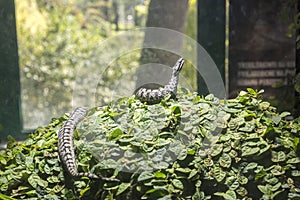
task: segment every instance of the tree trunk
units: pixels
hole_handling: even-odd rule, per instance
[[[113,22],[115,25],[115,30],[118,31],[119,31],[119,15],[118,6],[118,2],[115,0],[113,0],[112,6],[114,14],[114,18]]]
[[[149,5],[148,16],[146,24],[146,27],[157,27],[169,29],[174,30],[180,32],[184,32],[185,26],[186,17],[188,9],[188,0],[151,0]],[[159,49],[155,49],[143,48],[141,55],[140,62],[141,65],[149,63],[158,63],[164,65],[173,66],[179,57],[179,56],[167,51]],[[153,65],[149,65],[149,67],[139,68],[137,72],[137,80],[136,87],[143,85],[144,81],[151,80],[151,76],[152,77],[160,75],[162,79],[166,79],[163,68],[158,75],[152,68]],[[162,36],[165,37],[163,41],[170,43],[177,49],[181,49],[182,45],[182,40],[174,40],[167,36]],[[144,44],[151,43],[150,35],[148,35],[152,33],[146,31],[145,35]],[[162,83],[165,84],[166,82]]]
[[[0,61],[1,59],[0,68],[0,114],[0,140],[6,140],[7,136],[11,135],[17,139],[21,139],[21,133],[20,100],[20,82],[18,61],[17,38],[16,33],[15,10],[14,1],[0,1]]]

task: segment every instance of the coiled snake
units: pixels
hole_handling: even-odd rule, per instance
[[[80,177],[85,176],[94,179],[101,179],[107,181],[120,181],[117,179],[111,178],[107,178],[100,175],[96,175],[92,173],[86,172],[78,172],[76,165],[76,160],[73,141],[74,135],[74,131],[77,125],[87,114],[89,108],[83,107],[78,107],[71,113],[69,117],[60,129],[58,133],[58,151],[61,161],[71,176],[76,177]],[[168,84],[163,87],[160,87],[156,89],[148,89],[143,87],[138,89],[135,93],[136,98],[144,102],[151,104],[161,102],[162,98],[169,94],[174,98],[176,96],[178,83],[179,79],[179,73],[181,70],[184,63],[184,58],[179,58],[173,68],[172,75],[170,80]]]

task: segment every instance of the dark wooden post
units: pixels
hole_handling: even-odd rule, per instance
[[[209,54],[217,66],[225,84],[225,35],[226,15],[225,17],[226,11],[226,0],[213,0],[215,1],[207,0],[198,0],[198,42]],[[198,93],[201,95],[205,95],[209,93],[205,83],[203,79],[199,73],[197,79],[198,79],[197,83],[198,87]],[[198,68],[201,68],[203,66],[198,65]]]
[[[20,133],[22,125],[21,121],[20,106],[20,81],[18,61],[17,39],[16,32],[15,10],[14,1],[12,0],[7,0],[3,1],[0,1],[0,139],[5,140],[9,134],[17,139],[21,137]]]
[[[299,117],[300,115],[300,94],[297,92],[295,92],[294,114],[295,117]],[[299,74],[300,74],[300,48],[297,48],[297,43],[296,46],[296,75]],[[297,3],[297,12],[300,13],[300,1],[298,0]],[[297,30],[296,38],[300,36],[300,30]]]

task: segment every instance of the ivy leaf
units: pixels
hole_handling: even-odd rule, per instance
[[[291,173],[291,175],[295,177],[295,176],[298,177],[300,176],[300,170],[292,170]]]
[[[120,138],[123,134],[123,131],[119,128],[117,128],[113,130],[108,136],[109,139],[112,140]]]
[[[243,197],[247,195],[248,194],[247,190],[243,187],[240,187],[236,190],[237,194],[238,194]]]
[[[194,176],[198,174],[198,171],[196,169],[192,169],[194,170],[191,170],[190,175],[189,173],[188,179],[190,179],[194,177]]]
[[[260,148],[258,147],[254,147],[244,146],[242,149],[242,157],[252,156],[253,155],[257,154],[260,150]]]
[[[0,199],[3,200],[17,200],[17,199],[10,197],[0,193]]]
[[[183,189],[184,187],[182,182],[178,179],[174,179],[173,178],[172,183],[175,187],[179,189]]]
[[[16,163],[20,165],[24,164],[25,162],[25,156],[22,152],[18,152],[16,156]]]
[[[300,158],[296,157],[298,158],[292,158],[287,160],[287,163],[290,164],[295,164],[300,163]]]
[[[256,96],[257,94],[257,93],[254,89],[250,88],[247,88],[247,90],[251,95]]]
[[[260,191],[264,194],[266,195],[270,195],[271,193],[271,186],[269,185],[259,185],[257,186]]]
[[[273,115],[272,118],[273,122],[277,125],[280,123],[281,119],[281,117],[277,115]]]
[[[214,144],[212,147],[211,152],[211,156],[214,157],[218,155],[222,152],[223,148],[223,144]]]
[[[161,172],[155,172],[154,175],[157,179],[158,178],[165,179],[166,178],[166,174]]]
[[[219,167],[214,167],[213,170],[213,174],[215,179],[219,182],[221,182],[226,176],[226,172],[225,172]]]
[[[234,200],[238,199],[236,197],[236,193],[233,191],[232,190],[228,190],[228,191],[225,192],[227,193],[221,192],[219,192],[213,193],[217,196],[221,196],[226,200]]]
[[[36,186],[41,186],[42,188],[46,188],[48,186],[48,182],[43,180],[36,174],[33,174],[29,176],[28,179],[29,184],[34,188],[38,187]]]
[[[231,165],[232,160],[231,159],[230,155],[226,154],[222,154],[222,155],[219,160],[220,165],[225,168],[229,168]]]
[[[143,172],[139,175],[138,180],[140,182],[150,179],[154,177],[154,174],[151,172]]]
[[[176,114],[174,115],[177,116],[181,115],[181,106],[179,105],[173,105],[171,108],[172,113]]]
[[[121,194],[127,190],[131,185],[131,183],[121,183],[119,186],[116,194],[117,196]]]
[[[275,152],[277,151],[272,151],[272,156],[271,160],[274,162],[282,162],[286,160],[286,156],[284,152],[283,151]]]
[[[282,112],[280,115],[281,118],[284,118],[291,115],[291,113],[289,112]]]

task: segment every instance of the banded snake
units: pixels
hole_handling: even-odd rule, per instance
[[[84,176],[93,179],[101,179],[105,181],[119,181],[118,179],[105,177],[91,173],[87,172],[78,172],[76,165],[76,160],[73,141],[74,136],[74,132],[78,123],[85,118],[89,109],[85,107],[77,107],[70,115],[58,132],[58,152],[62,163],[71,176],[76,177],[80,177]],[[179,74],[181,70],[184,63],[184,58],[179,58],[173,67],[171,79],[170,79],[168,84],[163,87],[160,87],[156,89],[148,89],[144,87],[139,88],[135,93],[136,98],[140,100],[149,104],[159,103],[165,96],[171,94],[171,97],[176,97],[177,89],[179,78]]]

